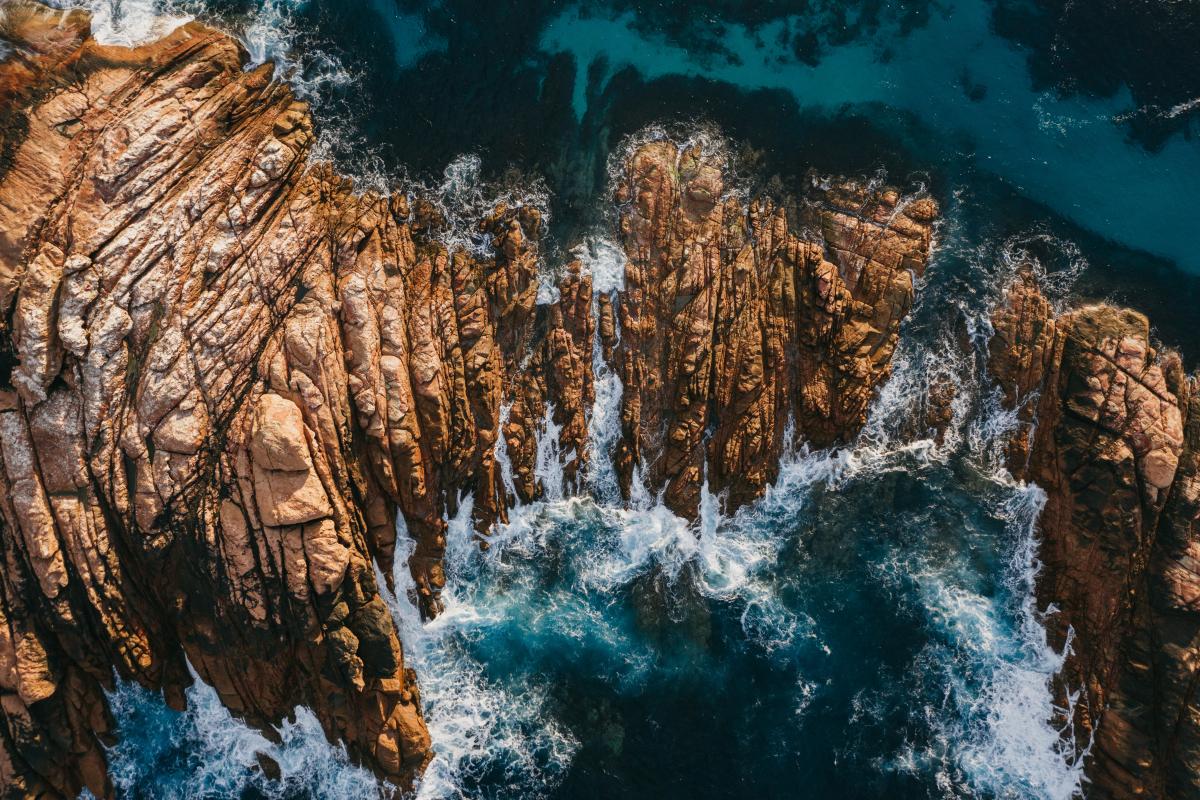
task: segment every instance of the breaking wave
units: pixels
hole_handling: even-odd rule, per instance
[[[158,800],[213,800],[242,796],[278,797],[301,796],[326,800],[385,796],[372,773],[351,763],[343,747],[329,745],[316,715],[301,706],[295,710],[293,719],[276,728],[278,741],[271,741],[230,714],[214,690],[192,674],[196,682],[186,693],[188,711],[176,712],[163,705],[161,696],[128,682],[109,695],[109,703],[118,722],[119,742],[107,752],[115,788],[123,797],[152,797]],[[258,763],[260,754],[276,762],[281,776],[278,781],[268,780]]]
[[[100,44],[130,47],[137,47],[161,38],[192,19],[195,13],[186,6],[194,8],[197,4],[167,0],[49,0],[49,5],[63,9],[80,8],[86,9],[92,15],[92,35]]]
[[[307,0],[266,0],[253,4],[247,13],[214,12],[212,4],[197,0],[50,0],[50,4],[63,9],[82,8],[91,14],[91,34],[100,44],[130,47],[136,47],[153,42],[193,19],[199,19],[228,31],[240,41],[247,51],[250,65],[274,62],[278,78],[291,82],[298,95],[305,99],[319,99],[323,86],[347,84],[351,79],[347,70],[328,54],[302,46],[311,43],[311,34],[295,20],[296,13],[307,4]]]
[[[477,153],[462,154],[445,167],[441,181],[424,183],[406,179],[402,181],[412,199],[418,196],[436,206],[445,224],[435,235],[451,252],[459,250],[484,258],[494,255],[491,235],[481,229],[479,223],[500,206],[512,209],[530,207],[538,212],[542,230],[550,223],[548,190],[540,180],[532,180],[517,186],[502,186],[490,183],[483,177],[483,161]],[[553,289],[553,277],[545,273],[543,283]]]

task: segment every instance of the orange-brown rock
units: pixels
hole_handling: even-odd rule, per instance
[[[694,516],[704,477],[736,505],[755,497],[774,476],[790,419],[802,440],[823,445],[845,440],[861,427],[929,253],[935,204],[842,181],[812,186],[801,238],[768,200],[746,206],[728,187],[719,154],[660,141],[636,149],[617,193],[628,260],[625,292],[593,294],[591,277],[575,262],[562,267],[553,302],[539,302],[541,212],[527,205],[501,204],[478,222],[473,250],[458,246],[436,206],[418,196],[365,194],[311,157],[314,135],[307,108],[263,66],[250,69],[236,41],[194,22],[143,48],[104,47],[88,37],[88,16],[9,0],[0,33],[18,47],[0,66],[0,782],[10,796],[111,795],[103,748],[113,733],[104,693],[116,675],[159,691],[178,708],[195,669],[234,714],[266,730],[301,704],[313,709],[329,737],[395,785],[411,784],[431,757],[418,691],[375,574],[392,575],[398,513],[416,543],[409,563],[422,613],[439,613],[448,517],[467,504],[481,538],[517,502],[544,494],[538,456],[555,430],[564,492],[580,488],[590,455],[593,341],[625,382],[617,465],[627,492],[637,468],[678,512]]]
[[[1031,270],[1022,268],[1007,293],[1006,302],[999,306],[993,316],[994,335],[989,342],[989,366],[992,374],[998,377],[1006,406],[1018,412],[1019,427],[1007,444],[1007,453],[1010,470],[1020,476],[1027,466],[1031,436],[1041,386],[1055,353],[1056,325],[1055,315],[1050,303],[1042,294]]]
[[[902,198],[892,189],[873,190],[849,181],[814,181],[804,210],[804,227],[820,234],[812,241],[790,231],[783,210],[762,199],[748,206],[727,182],[722,154],[704,142],[681,148],[666,140],[641,145],[627,159],[616,195],[628,264],[620,304],[620,344],[614,356],[623,381],[622,434],[615,461],[625,494],[637,476],[678,513],[694,517],[706,476],[713,492],[726,492],[730,509],[758,496],[774,478],[790,421],[800,440],[822,447],[848,440],[863,426],[874,391],[888,376],[901,322],[913,303],[914,279],[922,274],[929,257],[936,204],[928,197]]]
[[[1196,667],[1200,660],[1200,619],[1195,603],[1200,587],[1194,560],[1200,539],[1196,449],[1200,420],[1196,415],[1195,380],[1185,378],[1178,355],[1153,349],[1147,318],[1135,312],[1103,305],[1085,307],[1056,316],[1027,273],[1011,288],[1007,305],[994,313],[990,364],[1011,406],[1022,404],[1025,426],[1010,449],[1012,471],[1044,487],[1048,499],[1041,519],[1043,572],[1038,583],[1039,601],[1058,610],[1047,618],[1052,644],[1071,647],[1062,676],[1061,701],[1078,689],[1073,716],[1081,742],[1095,736],[1088,767],[1089,797],[1193,797],[1200,786],[1200,718],[1195,707]]]
[[[387,269],[365,243],[374,231],[390,232],[388,204],[355,197],[329,173],[304,169],[312,134],[305,109],[264,69],[243,71],[243,55],[229,38],[189,24],[154,46],[133,50],[101,47],[84,37],[87,19],[17,2],[6,7],[6,36],[31,45],[3,64],[0,87],[22,86],[20,99],[5,106],[0,205],[0,292],[7,354],[0,397],[0,485],[4,565],[0,607],[0,697],[5,719],[0,770],[10,794],[110,795],[100,743],[110,728],[102,690],[116,674],[164,691],[170,703],[181,704],[190,663],[234,712],[260,727],[276,722],[301,703],[314,709],[327,731],[396,784],[410,781],[430,756],[428,735],[389,611],[379,594],[371,559],[392,525],[392,498],[364,468],[369,442],[357,432],[350,384],[359,364],[342,338],[347,311],[337,284]],[[381,386],[378,347],[373,358],[371,385]]]

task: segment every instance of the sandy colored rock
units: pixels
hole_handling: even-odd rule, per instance
[[[515,503],[580,489],[597,444],[588,440],[596,391],[592,352],[623,382],[614,463],[623,494],[660,493],[671,510],[694,519],[704,484],[731,510],[758,497],[775,477],[787,444],[838,445],[855,437],[882,382],[931,250],[937,203],[864,182],[813,176],[792,219],[768,197],[747,201],[734,185],[719,141],[646,140],[626,153],[614,191],[625,288],[597,292],[580,264],[559,265],[556,286],[540,286],[542,212],[523,203],[502,203],[475,222],[473,249],[447,245],[450,221],[425,197],[364,193],[311,156],[314,135],[306,107],[227,37],[194,22],[143,48],[102,47],[88,37],[88,14],[8,0],[0,33],[21,46],[0,65],[0,713],[0,783],[6,796],[112,796],[103,748],[114,732],[104,693],[116,675],[158,691],[179,708],[193,668],[234,714],[265,730],[304,704],[355,759],[401,787],[412,784],[432,756],[417,684],[374,575],[392,575],[398,513],[415,544],[409,562],[421,613],[440,612],[448,518],[467,503],[480,544]],[[1095,305],[1057,315],[1026,273],[995,316],[989,364],[1023,425],[1008,451],[1012,471],[1046,489],[1039,601],[1059,607],[1048,623],[1056,647],[1074,632],[1063,690],[1082,690],[1074,719],[1081,737],[1095,730],[1089,797],[1188,797],[1200,792],[1200,726],[1194,693],[1200,653],[1200,407],[1176,355],[1154,350],[1147,319],[1132,311]],[[562,485],[548,486],[537,460],[556,429]],[[947,423],[953,393],[935,386],[927,402],[931,427]]]
[[[160,690],[177,706],[190,679],[188,661],[233,712],[259,727],[277,723],[299,703],[311,707],[332,737],[345,741],[352,755],[400,786],[411,782],[429,758],[429,743],[396,634],[370,568],[376,529],[395,514],[396,497],[377,486],[356,439],[332,269],[364,234],[350,222],[365,212],[390,220],[388,200],[355,197],[335,175],[305,166],[313,133],[304,108],[262,68],[246,71],[240,47],[223,35],[190,23],[158,43],[137,49],[105,48],[86,38],[87,15],[52,11],[18,0],[5,6],[4,36],[27,45],[1,65],[0,282],[5,402],[0,403],[0,585],[0,695],[6,724],[0,732],[0,768],[6,795],[112,796],[102,746],[112,728],[103,694],[114,674]],[[386,765],[375,756],[380,740],[391,742]]]

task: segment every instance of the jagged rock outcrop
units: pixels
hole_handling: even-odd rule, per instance
[[[759,495],[774,478],[790,421],[798,438],[821,448],[848,439],[863,426],[874,391],[889,374],[900,323],[912,306],[914,285],[928,261],[937,205],[927,196],[902,199],[893,189],[869,190],[850,181],[813,182],[804,210],[803,229],[820,234],[808,239],[790,230],[783,210],[764,198],[749,205],[726,182],[720,153],[703,141],[681,148],[669,141],[655,141],[636,149],[627,160],[615,194],[628,264],[618,310],[620,337],[614,356],[625,387],[616,466],[626,495],[637,473],[679,514],[694,517],[704,481],[734,509]]]
[[[625,292],[596,294],[580,263],[562,268],[555,301],[539,303],[541,213],[527,204],[501,204],[477,223],[477,249],[452,246],[439,208],[417,195],[359,193],[327,165],[309,163],[314,135],[306,107],[263,66],[250,69],[236,41],[194,22],[140,49],[105,47],[88,38],[88,15],[9,0],[0,19],[0,34],[17,48],[0,66],[0,724],[0,782],[9,796],[111,795],[103,748],[113,733],[104,693],[116,675],[160,691],[178,708],[195,671],[236,715],[266,730],[302,703],[360,760],[400,787],[411,783],[431,757],[419,694],[376,575],[392,575],[398,513],[415,544],[409,563],[422,613],[439,613],[448,517],[468,502],[480,542],[514,503],[539,497],[538,442],[548,424],[557,429],[565,492],[581,487],[590,455],[593,341],[625,381],[616,465],[628,493],[636,471],[681,514],[694,516],[704,478],[734,506],[759,494],[774,475],[790,418],[799,437],[820,446],[849,438],[861,426],[929,254],[935,203],[842,181],[813,185],[800,237],[768,200],[747,205],[726,190],[720,154],[660,141],[636,148],[617,192],[627,264]]]
[[[1200,796],[1200,710],[1195,693],[1200,652],[1200,579],[1195,566],[1200,543],[1200,486],[1197,482],[1198,436],[1196,378],[1186,378],[1178,355],[1153,349],[1147,318],[1135,312],[1103,305],[1080,308],[1057,316],[1029,273],[1022,274],[1010,289],[1007,302],[994,314],[990,364],[1011,407],[1019,407],[1024,424],[1008,449],[1012,472],[1045,488],[1047,500],[1041,521],[1043,571],[1037,584],[1040,603],[1057,609],[1046,621],[1053,645],[1071,647],[1061,678],[1060,702],[1078,690],[1072,713],[1081,744],[1094,737],[1088,768],[1090,798],[1190,798]]]
[[[244,72],[243,55],[228,37],[193,24],[152,46],[132,51],[98,46],[86,37],[87,17],[18,3],[6,6],[5,31],[25,47],[3,66],[0,84],[22,96],[5,110],[0,206],[0,300],[6,319],[1,337],[9,348],[0,395],[0,491],[4,523],[0,683],[5,720],[0,761],[9,793],[75,796],[84,785],[100,797],[110,793],[100,744],[110,727],[102,691],[116,674],[162,690],[171,704],[182,704],[189,663],[235,713],[264,728],[303,704],[312,707],[329,733],[396,783],[409,782],[430,756],[417,689],[376,581],[372,560],[393,530],[393,499],[367,469],[370,424],[355,424],[352,388],[365,359],[383,360],[379,349],[349,359],[342,328],[354,310],[338,283],[385,280],[369,234],[405,246],[388,204],[355,197],[328,171],[304,169],[312,135],[305,108],[263,68]],[[376,365],[370,384],[387,386]]]

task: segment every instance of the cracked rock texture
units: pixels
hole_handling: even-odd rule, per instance
[[[758,496],[775,477],[788,430],[818,448],[845,441],[860,431],[876,389],[889,375],[900,324],[912,306],[915,281],[927,266],[937,205],[927,197],[903,198],[891,188],[871,191],[854,182],[812,180],[800,228],[818,234],[811,240],[790,230],[784,211],[765,198],[747,204],[726,182],[722,160],[703,142],[682,148],[667,140],[639,146],[624,163],[615,197],[626,256],[625,289],[617,302],[620,337],[614,360],[626,390],[621,407],[621,436],[614,461],[626,496],[636,477],[643,478],[677,514],[694,518],[704,482],[733,509]]]
[[[1080,745],[1095,737],[1086,768],[1091,798],[1200,798],[1200,714],[1196,694],[1200,649],[1200,403],[1197,377],[1186,377],[1178,355],[1154,350],[1147,318],[1133,311],[1104,305],[1088,306],[1057,315],[1027,272],[1010,288],[1007,302],[994,313],[990,363],[1011,407],[1017,407],[1023,424],[1008,448],[1012,472],[1041,486],[1048,496],[1040,523],[1042,573],[1037,583],[1040,604],[1056,608],[1046,619],[1052,646],[1069,649],[1058,698],[1065,708],[1071,692],[1079,692],[1071,710]]]
[[[448,518],[467,504],[480,544],[513,504],[540,497],[539,440],[556,429],[565,493],[583,490],[592,453],[593,348],[624,381],[614,461],[626,497],[642,485],[683,516],[695,517],[704,481],[733,509],[759,495],[773,478],[788,434],[821,447],[853,437],[883,379],[931,245],[935,202],[845,180],[813,181],[794,229],[770,200],[747,202],[731,189],[720,149],[649,141],[630,151],[614,194],[626,260],[624,290],[599,293],[578,261],[559,268],[553,302],[539,303],[541,213],[528,205],[500,202],[470,233],[483,246],[463,250],[437,206],[415,194],[365,195],[310,155],[315,136],[307,110],[266,66],[245,69],[246,56],[232,39],[194,22],[140,49],[105,47],[88,38],[88,15],[8,0],[0,30],[16,51],[0,65],[0,783],[6,796],[112,795],[103,747],[114,735],[104,693],[116,676],[158,690],[178,708],[195,671],[234,714],[267,731],[300,704],[313,709],[329,737],[396,786],[409,786],[432,757],[415,674],[409,669],[377,574],[391,579],[401,514],[415,599],[426,617],[439,613]],[[1138,479],[1162,482],[1170,451],[1142,450]]]

